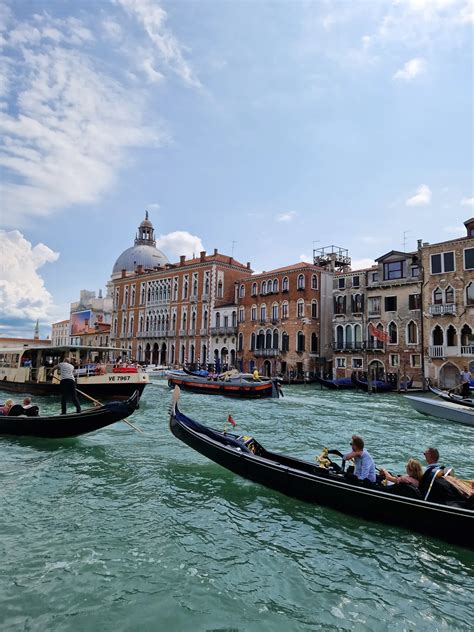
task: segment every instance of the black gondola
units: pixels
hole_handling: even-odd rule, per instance
[[[391,392],[397,390],[397,383],[384,380],[372,380],[370,384],[373,392]],[[352,376],[351,379],[356,388],[358,388],[368,393],[369,388],[369,384],[367,380],[362,380],[356,377],[357,376]],[[407,382],[400,382],[400,390],[406,390],[411,388],[413,384],[413,379],[411,379]]]
[[[460,395],[458,395],[444,391],[430,384],[427,384],[431,392],[446,401],[454,402],[454,403],[469,407],[474,409],[474,400],[470,398],[464,398]]]
[[[124,419],[135,411],[138,406],[140,396],[138,389],[127,401],[115,401],[109,402],[102,406],[88,409],[81,412],[63,415],[39,416],[32,417],[24,416],[0,416],[0,436],[5,435],[51,438],[63,438],[74,437],[94,431]]]
[[[328,389],[337,390],[355,389],[356,387],[351,378],[336,378],[332,380],[322,378],[316,375],[315,381]]]
[[[178,408],[179,389],[176,389],[170,417],[170,429],[174,436],[195,450],[218,464],[239,475],[289,496],[311,503],[326,505],[342,512],[359,516],[363,518],[401,526],[443,539],[472,549],[474,543],[474,510],[458,506],[450,506],[423,500],[417,490],[413,497],[399,495],[393,492],[402,490],[406,486],[400,485],[385,488],[381,486],[366,486],[353,477],[348,478],[335,463],[329,469],[303,460],[267,451],[253,438],[219,431],[208,427],[184,415]]]

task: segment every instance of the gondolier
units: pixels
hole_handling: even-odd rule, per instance
[[[74,374],[74,367],[68,358],[66,358],[57,365],[60,377],[61,397],[61,414],[67,414],[67,401],[70,400],[76,407],[76,412],[81,413],[81,407],[77,396],[75,379]]]

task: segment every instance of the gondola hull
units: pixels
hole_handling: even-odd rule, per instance
[[[474,409],[474,400],[470,398],[464,398],[458,395],[451,394],[435,387],[430,384],[428,386],[430,391],[434,394],[441,398],[442,400],[454,403]]]
[[[184,390],[199,393],[218,395],[239,398],[255,399],[273,397],[278,397],[278,387],[272,381],[258,382],[250,382],[242,380],[216,381],[198,377],[169,375],[168,378],[168,383],[171,388],[178,386]]]
[[[138,390],[141,395],[145,387],[149,382],[149,376],[144,373],[146,379],[135,380],[136,376],[133,376],[133,381],[127,381],[131,376],[112,375],[110,379],[115,381],[94,381],[90,378],[79,378],[77,381],[77,388],[92,397],[102,399],[126,400],[132,396],[134,392]],[[32,381],[18,382],[4,380],[0,382],[0,389],[7,392],[18,393],[27,393],[33,396],[55,395],[61,397],[61,392],[59,383],[44,382],[40,383]]]
[[[170,418],[170,427],[172,434],[190,447],[216,463],[238,475],[294,498],[311,503],[324,505],[348,514],[404,527],[447,540],[461,546],[473,548],[474,511],[456,507],[450,507],[413,498],[400,497],[385,491],[347,482],[342,475],[332,474],[327,470],[307,462],[264,450],[258,455],[245,450],[245,446],[239,447],[238,436],[211,431],[204,426],[182,414],[175,405]]]
[[[136,410],[139,400],[139,394],[137,390],[128,400],[110,402],[100,407],[87,409],[79,413],[63,415],[29,417],[23,416],[0,416],[0,436],[16,436],[50,438],[66,438],[79,436],[102,428],[124,419],[130,415]]]
[[[356,388],[355,384],[352,382],[351,378],[337,378],[333,380],[330,380],[319,377],[315,377],[315,381],[325,387],[332,390],[347,390],[351,389],[352,390]]]

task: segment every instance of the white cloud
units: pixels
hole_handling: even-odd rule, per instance
[[[403,69],[398,70],[393,76],[393,80],[397,80],[412,81],[413,79],[426,71],[426,61],[422,58],[415,58],[405,63]]]
[[[0,251],[9,255],[3,257],[0,269],[0,312],[5,320],[12,319],[23,321],[47,318],[53,308],[52,297],[45,287],[44,282],[38,271],[44,264],[56,261],[60,254],[53,251],[47,246],[41,243],[34,246],[17,230],[10,231],[0,230]]]
[[[469,198],[465,197],[461,199],[461,205],[464,206],[474,207],[474,197]]]
[[[415,195],[411,197],[406,200],[406,206],[421,206],[430,204],[431,200],[432,193],[428,185],[422,184],[417,190]]]
[[[352,259],[351,262],[351,269],[355,271],[367,268],[371,268],[371,267],[376,265],[375,261],[373,259],[367,258],[363,258],[359,259]]]
[[[309,255],[305,254],[301,254],[299,258],[300,261],[308,263],[313,263],[313,258]]]
[[[117,3],[123,7],[129,15],[133,16],[144,29],[153,45],[153,49],[161,61],[174,72],[186,83],[194,87],[200,87],[201,84],[184,58],[182,47],[174,36],[165,26],[167,15],[166,11],[153,0],[117,0]]]
[[[200,238],[185,231],[176,231],[165,235],[161,235],[157,240],[157,247],[161,250],[171,259],[170,255],[174,255],[177,257],[184,255],[189,258],[193,256],[198,256],[200,252],[204,250],[202,242]]]
[[[294,211],[290,211],[288,212],[279,214],[276,218],[277,223],[278,222],[291,222],[296,216],[296,212]]]

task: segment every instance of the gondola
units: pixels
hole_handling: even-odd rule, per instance
[[[69,438],[92,432],[124,419],[135,411],[138,406],[140,395],[137,389],[134,394],[127,400],[109,402],[102,406],[88,409],[81,412],[63,415],[54,415],[30,417],[26,416],[0,416],[0,435],[51,438]]]
[[[455,394],[444,391],[428,383],[429,390],[434,394],[446,401],[453,402],[460,405],[469,407],[474,409],[474,400],[470,398],[464,398],[460,395]]]
[[[288,456],[268,451],[253,438],[210,428],[184,415],[178,408],[179,389],[175,389],[169,423],[172,434],[193,449],[225,468],[245,478],[302,501],[328,506],[340,511],[367,519],[405,527],[470,548],[474,547],[474,510],[466,508],[450,506],[423,500],[418,492],[411,497],[397,494],[405,485],[383,487],[367,486],[343,472],[343,468],[332,462],[329,468]]]
[[[383,380],[372,380],[370,383],[373,392],[380,392],[378,393],[396,391],[397,389],[397,382],[390,382]],[[369,390],[369,385],[368,381],[359,379],[355,376],[352,376],[351,379],[356,388],[360,389],[366,392]],[[406,390],[411,388],[413,383],[413,379],[411,379],[407,382],[400,382],[399,390]]]
[[[256,399],[273,397],[277,398],[282,394],[279,382],[275,379],[269,379],[255,380],[251,377],[246,377],[239,374],[237,377],[226,379],[195,376],[185,374],[181,375],[169,373],[168,376],[168,384],[171,388],[178,386],[183,389],[191,392],[226,396],[230,397],[241,398]]]
[[[355,385],[351,378],[336,378],[332,380],[326,379],[316,376],[315,378],[316,382],[329,389],[336,390],[343,390],[354,389]]]

